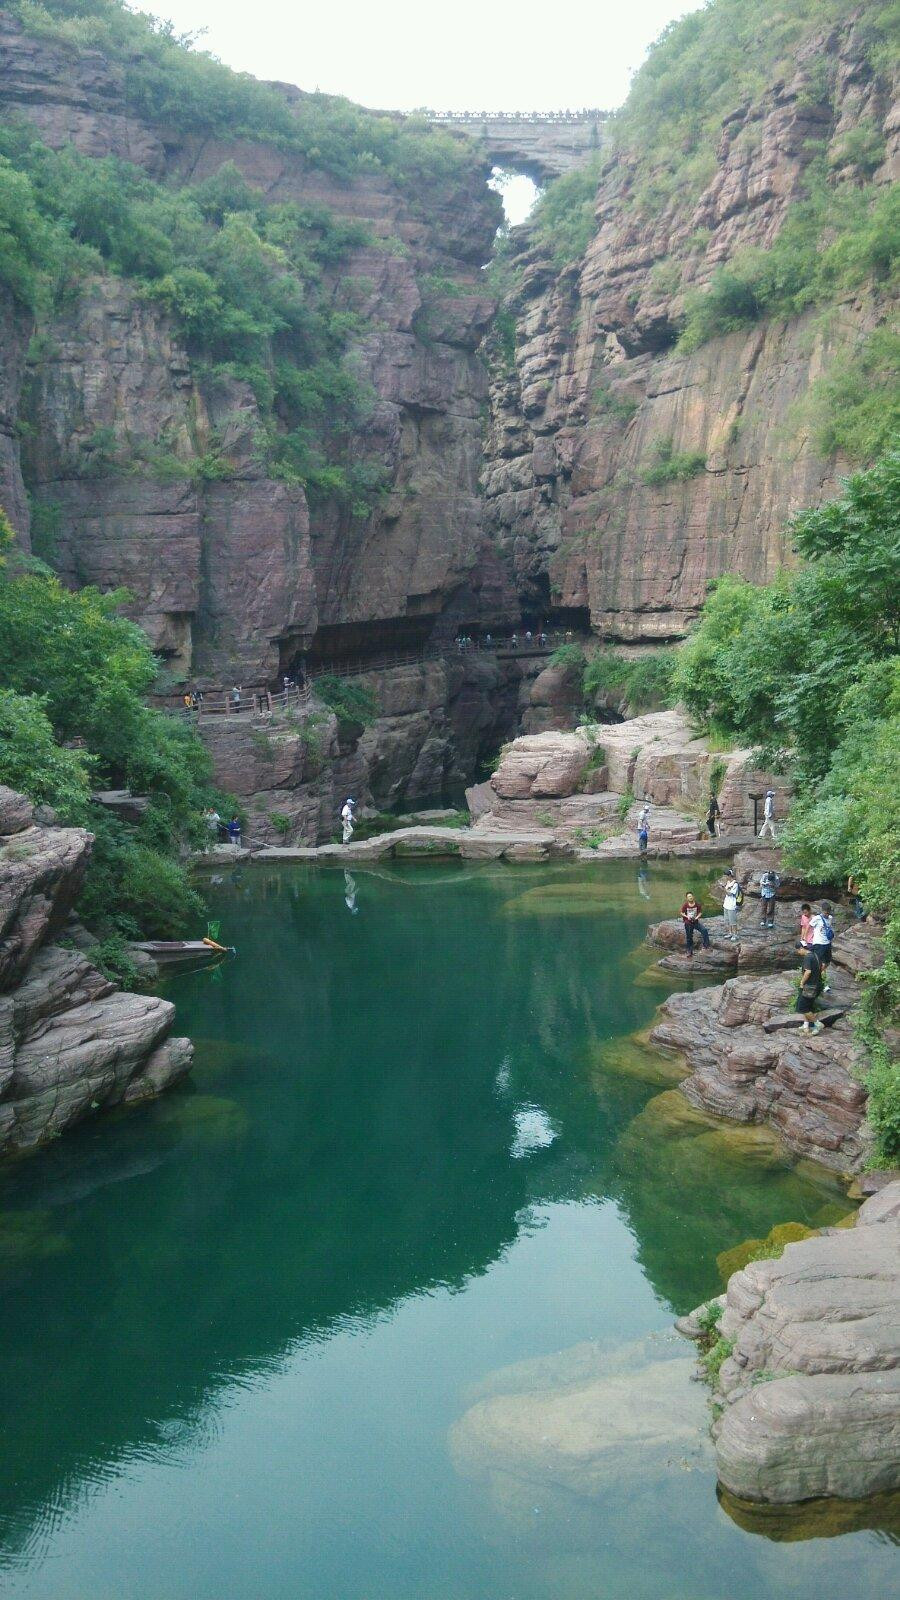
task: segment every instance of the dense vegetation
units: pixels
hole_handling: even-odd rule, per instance
[[[143,120],[185,133],[246,137],[294,151],[336,177],[348,179],[361,172],[383,171],[400,185],[426,195],[429,184],[451,184],[472,171],[465,146],[417,117],[400,118],[372,113],[341,98],[317,93],[300,95],[295,102],[247,74],[237,73],[196,47],[192,35],[179,35],[171,23],[127,7],[123,0],[4,0],[5,9],[15,14],[30,32],[78,50],[97,49],[121,68],[127,106]]]
[[[857,33],[875,70],[887,70],[897,61],[897,7],[882,0],[715,0],[665,27],[635,77],[627,100],[616,120],[616,140],[636,164],[632,190],[635,206],[652,213],[675,195],[686,202],[699,193],[715,172],[715,151],[724,118],[738,107],[760,97],[776,77],[793,77],[797,49],[810,34],[858,13]],[[824,101],[830,90],[828,62],[817,61],[808,92]],[[865,168],[871,166],[871,141],[855,153]]]
[[[551,657],[551,664],[563,668],[580,679],[584,700],[584,715],[590,721],[610,696],[625,705],[629,716],[668,705],[671,681],[675,663],[673,652],[666,650],[654,650],[634,656],[624,656],[610,650],[600,649],[586,654],[581,646],[570,643],[561,646]]]
[[[53,808],[63,822],[87,826],[97,837],[78,911],[100,937],[178,936],[196,927],[203,905],[189,884],[179,857],[185,845],[202,845],[207,836],[201,812],[213,799],[226,802],[211,789],[209,760],[204,747],[189,728],[176,719],[148,708],[143,701],[158,668],[143,632],[118,614],[122,593],[102,595],[90,588],[71,594],[52,577],[29,575],[0,583],[0,781]],[[126,825],[89,799],[93,788],[125,787],[150,797],[150,806],[139,825]]]
[[[878,1133],[880,1157],[888,1163],[900,1159],[900,1069],[890,1061],[884,1032],[896,1022],[900,998],[900,768],[900,451],[891,452],[871,470],[848,478],[842,498],[798,515],[791,524],[797,550],[807,564],[760,589],[733,577],[720,580],[711,594],[698,627],[680,650],[671,690],[704,726],[754,743],[790,771],[798,794],[784,835],[786,859],[814,879],[841,883],[852,874],[868,907],[887,919],[885,966],[868,983],[862,1026],[871,1054],[870,1115]]]

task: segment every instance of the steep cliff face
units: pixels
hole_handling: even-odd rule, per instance
[[[38,821],[30,804],[20,795],[0,785],[0,1153],[25,1150],[47,1141],[95,1110],[152,1096],[188,1073],[193,1051],[189,1040],[170,1037],[175,1007],[159,998],[120,992],[80,951],[52,942],[64,932],[67,918],[80,889],[93,838],[82,829],[48,826]]]
[[[900,166],[900,123],[889,77],[872,69],[853,16],[809,39],[763,93],[735,107],[722,126],[712,176],[695,202],[677,189],[664,202],[641,203],[639,157],[625,146],[605,169],[596,198],[596,232],[583,257],[561,270],[551,262],[552,242],[523,231],[516,262],[519,280],[508,302],[516,317],[515,359],[496,355],[492,385],[492,416],[484,477],[486,526],[512,562],[520,595],[579,610],[596,631],[614,640],[659,641],[682,635],[701,604],[708,581],[729,572],[763,583],[790,557],[783,526],[790,513],[834,491],[848,460],[819,450],[802,407],[812,383],[887,317],[888,305],[869,286],[833,295],[829,306],[785,319],[759,318],[687,352],[674,348],[689,296],[743,250],[770,247],[812,185],[813,163],[827,163],[828,184],[861,179],[849,159],[851,131],[865,129],[872,185],[887,184]]]
[[[439,190],[398,183],[377,167],[338,179],[312,160],[274,144],[189,134],[136,117],[127,98],[123,67],[99,54],[28,35],[13,15],[0,11],[0,111],[5,119],[27,119],[48,146],[132,162],[166,185],[197,185],[232,163],[265,202],[315,206],[366,225],[367,242],[347,252],[322,286],[330,306],[353,316],[354,328],[347,359],[360,386],[371,387],[372,405],[354,440],[354,455],[379,463],[384,487],[375,507],[362,515],[322,498],[311,513],[302,486],[268,476],[258,446],[262,418],[251,384],[190,358],[173,320],[125,277],[96,275],[41,324],[23,380],[22,363],[30,329],[21,311],[4,320],[4,388],[0,400],[0,451],[6,507],[27,539],[28,522],[19,474],[17,434],[25,434],[25,479],[51,526],[40,548],[69,583],[128,584],[135,615],[178,675],[269,679],[302,646],[321,644],[322,653],[339,652],[349,627],[355,645],[422,638],[453,602],[463,616],[484,605],[497,614],[511,595],[482,535],[477,487],[487,390],[486,372],[475,352],[494,310],[478,279],[501,212],[476,163]],[[214,482],[190,470],[216,449]],[[302,104],[300,91],[283,89],[287,101]]]

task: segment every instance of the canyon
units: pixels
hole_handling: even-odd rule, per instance
[[[839,179],[841,142],[853,128],[873,127],[884,141],[874,184],[897,174],[900,128],[888,78],[872,70],[851,16],[808,38],[789,68],[724,120],[709,180],[695,200],[677,193],[649,215],[634,204],[634,154],[608,145],[607,124],[591,122],[578,161],[603,157],[588,248],[560,266],[547,239],[525,225],[509,237],[514,280],[500,292],[485,273],[502,208],[486,183],[503,134],[510,163],[552,179],[567,164],[551,154],[568,125],[460,126],[447,136],[469,155],[443,184],[402,180],[382,169],[337,176],[322,162],[257,138],[206,135],[136,112],[121,61],[25,30],[13,12],[0,10],[0,114],[31,127],[48,147],[130,163],[155,181],[178,189],[235,169],[267,204],[314,205],[366,232],[323,277],[329,307],[354,319],[345,361],[371,400],[353,438],[353,455],[378,464],[382,489],[369,507],[348,507],[269,470],[258,445],[264,421],[252,382],[197,359],[171,315],[127,276],[96,271],[37,319],[1,292],[0,499],[19,537],[72,586],[128,587],[130,613],[148,633],[171,685],[271,684],[314,665],[418,654],[464,635],[548,626],[642,650],[684,636],[714,578],[732,572],[763,582],[792,559],[785,524],[790,513],[833,492],[850,462],[820,448],[802,406],[809,387],[886,320],[888,307],[870,287],[837,295],[829,309],[735,329],[686,354],[675,346],[687,296],[742,249],[771,244],[804,190],[815,153],[827,148]],[[280,736],[278,778],[246,735],[208,733],[221,782],[258,814],[265,842],[270,791],[299,791],[285,809],[298,842],[330,838],[343,789],[383,807],[458,791],[516,732],[573,724],[580,708],[531,695],[534,672],[491,658],[445,662],[381,667],[367,678],[380,709],[373,729],[354,741],[324,737],[325,780],[303,771],[302,750]],[[283,84],[276,91],[300,119],[315,99]],[[818,62],[832,62],[827,94]],[[689,461],[681,474],[652,468]]]

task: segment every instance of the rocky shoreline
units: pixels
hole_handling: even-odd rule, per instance
[[[90,1113],[154,1096],[183,1077],[190,1069],[194,1049],[188,1039],[171,1037],[174,1005],[157,997],[120,991],[78,948],[72,948],[70,913],[81,886],[94,837],[85,830],[44,823],[24,796],[0,786],[0,1155],[26,1151],[51,1140]]]
[[[848,1228],[824,1228],[817,1236],[786,1245],[780,1259],[753,1260],[730,1277],[726,1294],[676,1322],[677,1331],[707,1344],[706,1368],[714,1380],[714,1439],[720,1483],[742,1500],[788,1504],[831,1497],[849,1501],[900,1489],[900,1180],[889,1182],[864,1204]]]

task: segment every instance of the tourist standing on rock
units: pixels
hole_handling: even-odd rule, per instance
[[[703,949],[709,948],[710,943],[708,931],[701,919],[701,908],[693,894],[688,893],[681,908],[681,915],[685,932],[686,952],[688,957],[693,958],[693,945],[695,933],[699,932],[701,936]]]
[[[805,902],[801,904],[800,913],[800,926],[799,941],[804,947],[808,945],[809,941],[809,929],[812,917],[811,905]]]
[[[710,792],[706,821],[707,828],[710,836],[714,837],[721,834],[720,816],[721,812],[715,792]]]
[[[645,804],[640,814],[638,824],[638,841],[639,851],[642,856],[646,855],[648,844],[650,807]]]
[[[739,908],[743,901],[743,892],[733,868],[729,872],[725,886],[723,908],[727,936],[730,942],[737,942],[737,927]]]
[[[795,1010],[804,1016],[804,1021],[800,1031],[806,1034],[822,1032],[824,1026],[821,1021],[814,1020],[810,1029],[810,1015],[815,1012],[817,999],[823,989],[823,967],[815,949],[801,945],[796,946],[802,957],[799,989]]]
[[[760,883],[761,909],[762,913],[760,927],[774,928],[777,893],[780,883],[780,876],[772,869],[768,869],[762,876]]]
[[[827,978],[827,969],[831,963],[834,932],[833,909],[830,902],[822,901],[819,912],[813,915],[807,932],[807,946],[817,957],[822,968],[823,978]],[[823,991],[830,994],[830,985],[825,981]]]
[[[353,808],[355,804],[354,800],[348,796],[341,811],[341,818],[343,830],[342,842],[346,845],[350,843],[353,835],[355,821]]]
[[[240,850],[242,841],[242,832],[240,819],[234,814],[227,825],[227,830],[229,841],[235,850]]]
[[[760,838],[767,836],[774,842],[776,837],[775,832],[774,814],[775,802],[775,790],[769,789],[766,793],[764,807],[764,818],[759,834]]]

